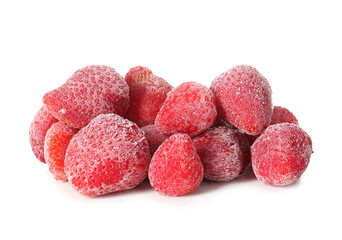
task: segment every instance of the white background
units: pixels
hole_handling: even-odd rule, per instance
[[[341,99],[342,15],[338,1],[216,1],[0,1],[0,8],[0,96],[1,110],[0,127],[1,155],[0,178],[1,189],[0,220],[0,239],[7,239],[247,239],[341,239],[341,191]],[[307,170],[298,182],[286,187],[273,187],[265,185],[249,176],[225,183],[204,183],[193,193],[184,197],[164,197],[155,192],[146,182],[132,190],[96,198],[85,197],[76,192],[66,183],[56,182],[50,174],[46,166],[38,161],[31,151],[28,139],[28,127],[34,115],[42,104],[42,97],[44,93],[61,85],[77,69],[92,64],[104,64],[116,68],[123,76],[132,66],[145,65],[175,86],[185,81],[196,81],[209,86],[212,80],[222,72],[238,64],[249,64],[257,68],[270,82],[273,92],[273,104],[289,108],[298,118],[301,126],[312,136],[314,152]]]

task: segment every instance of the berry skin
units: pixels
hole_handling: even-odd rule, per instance
[[[297,118],[296,118],[292,112],[291,112],[286,108],[279,106],[274,106],[273,111],[272,117],[270,125],[273,125],[279,123],[293,123],[299,125]]]
[[[71,139],[77,132],[77,130],[70,128],[61,122],[57,122],[52,125],[47,132],[45,139],[44,148],[44,156],[50,172],[53,174],[54,178],[58,181],[67,181],[67,177],[64,170],[64,162],[67,148]]]
[[[150,182],[153,188],[162,195],[173,196],[179,196],[187,194],[195,190],[200,184],[203,178],[203,167],[200,159],[193,145],[191,138],[186,134],[182,134],[178,133],[173,135],[162,144],[155,153],[151,161],[148,174]]]
[[[214,124],[217,116],[215,98],[212,92],[208,88],[201,84],[193,82],[187,82],[182,84],[170,91],[156,118],[155,123],[156,127],[165,135],[170,135],[176,133],[184,133],[188,134],[192,137],[196,136],[210,127]]]
[[[169,137],[164,135],[154,126],[156,125],[148,125],[141,128],[145,133],[145,137],[146,137],[149,143],[151,155],[152,157],[154,153],[158,148],[158,147]]]
[[[48,108],[52,115],[62,122],[66,123],[69,127],[76,128],[81,128],[86,126],[92,119],[100,114],[113,113],[123,116],[127,109],[129,104],[129,89],[127,84],[120,74],[116,72],[116,70],[110,67],[101,65],[91,65],[78,70],[60,87],[45,94],[43,98],[43,102]]]
[[[238,130],[233,130],[239,142],[240,147],[243,155],[243,166],[241,170],[240,174],[243,174],[247,168],[251,165],[250,148],[249,140],[248,139],[246,134],[241,132]]]
[[[238,129],[235,126],[230,123],[226,121],[222,118],[219,116],[218,115],[214,125],[216,127],[226,127],[230,129]]]
[[[218,113],[223,119],[231,123],[236,127],[246,133],[252,135],[257,135],[264,131],[271,121],[272,111],[272,107],[271,88],[266,78],[261,75],[255,68],[247,65],[240,65],[235,67],[234,67],[223,73],[213,80],[210,88],[214,94],[216,98]]]
[[[274,106],[272,116],[270,125],[272,125],[280,123],[293,123],[297,125],[299,125],[297,118],[294,116],[292,112],[291,112],[286,108],[278,106]],[[253,136],[251,135],[246,135],[251,146],[260,135]]]
[[[167,94],[172,88],[172,86],[162,78],[157,76],[153,74],[151,70],[145,67],[138,66],[130,69],[128,73],[126,74],[125,79],[129,87],[130,104],[128,109],[126,113],[126,117],[130,120],[134,122],[139,126],[144,126],[154,124],[155,119],[159,111],[167,96]]]
[[[204,171],[204,178],[209,180],[216,181],[229,181],[233,179],[239,175],[242,170],[243,166],[243,154],[240,145],[239,140],[234,131],[225,127],[219,127],[210,129],[205,132],[194,138],[194,145],[201,160],[203,165]]]
[[[308,134],[297,125],[290,123],[280,123],[268,127],[264,133],[255,141],[251,148],[251,157],[253,170],[258,180],[270,185],[281,186],[290,184],[297,180],[300,177],[307,167],[312,153],[312,141]]]
[[[46,106],[44,104],[38,111],[30,125],[29,130],[29,139],[33,153],[41,162],[45,163],[44,152],[44,142],[46,134],[46,133],[53,123],[56,123],[58,120],[51,115],[48,111]]]
[[[144,135],[144,132],[134,123],[115,114],[101,114],[92,120],[86,127],[81,129],[72,139],[67,150],[65,161],[65,171],[68,177],[69,183],[80,193],[87,196],[95,196],[130,189],[136,186],[146,178],[147,174],[148,166],[150,162],[150,152],[148,142]]]

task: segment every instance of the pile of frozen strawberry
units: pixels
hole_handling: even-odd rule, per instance
[[[59,181],[68,181],[74,189],[86,196],[95,196],[134,188],[147,177],[152,187],[162,195],[173,196],[185,195],[195,190],[204,179],[215,181],[229,181],[244,173],[247,169],[252,169],[257,179],[266,184],[280,186],[291,184],[301,176],[307,167],[312,153],[312,142],[308,134],[299,126],[296,117],[286,108],[272,105],[272,92],[268,80],[250,65],[240,65],[232,68],[215,78],[209,88],[196,82],[186,82],[174,88],[162,78],[156,75],[148,68],[139,66],[130,69],[124,78],[113,68],[101,65],[86,66],[75,72],[62,86],[45,94],[43,98],[43,105],[34,118],[29,128],[30,141],[34,154],[41,162],[46,163],[55,179]]]

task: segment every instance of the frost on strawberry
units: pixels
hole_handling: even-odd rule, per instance
[[[216,98],[218,113],[222,118],[244,132],[251,135],[257,135],[263,132],[270,123],[272,114],[272,93],[271,88],[266,78],[259,73],[255,68],[247,65],[240,65],[235,67],[234,67],[223,73],[213,80],[210,88],[214,94]]]
[[[158,148],[158,147],[169,137],[164,135],[154,126],[156,125],[148,125],[141,128],[145,133],[145,135],[150,145],[151,157],[154,153]]]
[[[43,98],[43,101],[52,115],[62,122],[66,123],[69,127],[78,128],[84,127],[95,117],[101,114],[110,113],[114,113],[123,116],[128,108],[129,102],[129,89],[127,84],[120,74],[113,68],[101,65],[94,65],[92,66],[88,66],[78,70],[60,87],[45,94]]]
[[[174,134],[164,142],[162,144],[155,153],[151,161],[149,168],[149,173],[148,173],[151,185],[156,191],[163,195],[172,196],[179,196],[187,194],[195,190],[200,184],[203,178],[203,167],[200,159],[195,149],[191,138],[186,134]]]
[[[214,95],[208,88],[201,84],[194,82],[186,82],[171,90],[168,95],[156,118],[155,123],[156,127],[165,135],[171,135],[175,133],[184,133],[188,134],[192,137],[197,135],[209,128],[214,124],[217,116],[216,104]]]
[[[240,146],[240,141],[235,131],[225,127],[220,127],[216,128],[212,128],[205,132],[194,138],[194,145],[201,159],[203,165],[204,171],[204,178],[214,181],[229,181],[235,178],[239,175],[243,168],[243,154],[242,150]]]
[[[255,141],[251,148],[251,157],[253,170],[257,178],[261,181],[267,184],[281,186],[290,184],[296,181],[301,176],[308,166],[312,152],[312,143],[311,139],[307,133],[297,125],[292,123],[280,123],[268,127],[264,133]]]
[[[172,86],[162,78],[157,76],[153,74],[151,70],[145,67],[137,66],[138,67],[131,68],[127,74],[126,73],[125,79],[129,87],[129,91],[130,101],[129,107],[126,113],[126,117],[140,126],[144,126],[154,124],[155,119],[159,111],[167,96],[167,94],[172,88]]]
[[[115,114],[101,114],[95,118],[85,127],[80,130],[72,139],[67,150],[65,161],[65,171],[68,177],[70,184],[79,192],[84,195],[91,196],[95,196],[130,189],[136,186],[146,178],[149,163],[151,159],[150,154],[149,145],[143,131],[134,123]]]
[[[34,117],[33,121],[31,123],[29,129],[29,139],[33,153],[41,162],[45,163],[44,152],[44,142],[46,134],[51,125],[57,122],[58,120],[51,115],[47,109],[47,108],[44,104],[39,110]]]
[[[66,152],[68,146],[71,139],[78,130],[70,128],[61,122],[57,122],[52,125],[47,132],[45,139],[44,148],[44,153],[45,159],[50,171],[53,175],[56,180],[61,181],[67,181],[67,177],[64,170],[64,164]]]

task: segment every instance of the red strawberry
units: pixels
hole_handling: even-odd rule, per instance
[[[212,128],[201,134],[194,139],[194,145],[201,160],[203,165],[204,171],[204,178],[214,181],[229,181],[237,177],[240,173],[243,167],[243,154],[241,149],[239,140],[236,134],[235,130],[232,130],[225,127],[219,127],[217,128]]]
[[[168,137],[162,134],[155,126],[156,125],[148,125],[141,128],[145,133],[145,137],[146,137],[149,143],[151,155],[155,154],[154,153],[158,148]]]
[[[273,125],[279,123],[293,123],[298,125],[298,121],[296,117],[293,114],[293,113],[286,108],[279,106],[274,106],[273,111],[272,117],[270,125]]]
[[[298,121],[296,117],[294,116],[292,112],[291,112],[286,108],[278,106],[274,106],[273,110],[272,117],[270,125],[273,125],[279,123],[293,123],[298,125]],[[260,135],[253,136],[251,135],[246,135],[251,146]]]
[[[115,113],[123,116],[128,107],[129,101],[129,89],[127,84],[117,71],[110,67],[99,65],[85,67],[77,71],[69,78],[67,82],[60,87],[45,94],[43,101],[51,113],[59,120],[66,123],[70,127],[77,128],[81,128],[87,125],[92,119],[100,114],[109,113]]]
[[[29,128],[29,139],[32,149],[32,150],[35,155],[41,162],[45,163],[44,154],[44,141],[46,134],[46,133],[53,123],[56,123],[58,120],[51,115],[47,110],[47,108],[44,104],[39,110],[36,114]]]
[[[298,179],[303,173],[307,167],[312,153],[312,141],[308,134],[297,125],[290,123],[280,123],[268,127],[264,133],[255,141],[251,148],[252,167],[257,179],[267,184],[274,185],[287,185],[292,183]]]
[[[174,196],[178,196],[187,194],[195,190],[201,183],[203,176],[203,167],[200,159],[193,145],[191,138],[186,134],[174,134],[161,145],[155,153],[150,164],[148,173],[151,185],[158,192],[163,195]]]
[[[243,155],[243,165],[242,169],[240,173],[243,174],[247,168],[251,165],[250,150],[250,146],[249,141],[247,137],[247,134],[243,133],[238,130],[234,130],[235,135],[237,138],[239,142],[240,147]]]
[[[150,161],[150,152],[148,142],[144,135],[144,132],[134,123],[115,114],[101,114],[92,120],[86,127],[81,129],[72,139],[67,150],[65,161],[65,171],[68,177],[70,184],[79,192],[84,195],[93,196],[115,192],[133,188],[145,179],[147,175],[148,166]]]
[[[145,67],[138,66],[130,69],[128,73],[126,74],[125,79],[129,87],[130,104],[128,109],[126,113],[126,117],[130,120],[136,123],[140,126],[145,126],[154,123],[156,116],[165,100],[168,92],[172,89],[172,86],[162,78],[159,77],[153,74],[151,70]]]
[[[57,122],[52,125],[47,132],[45,139],[44,149],[44,153],[45,159],[50,171],[53,175],[56,180],[61,181],[67,181],[67,177],[64,170],[64,162],[67,148],[71,139],[78,130],[70,128],[61,122]]]
[[[272,114],[272,107],[271,88],[266,78],[261,75],[255,68],[245,65],[239,65],[223,73],[213,80],[210,90],[212,90],[216,98],[218,113],[225,120],[231,123],[236,127],[246,133],[252,135],[257,135],[264,131],[270,123]]]
[[[218,116],[217,117],[217,118],[215,122],[214,126],[219,127],[226,127],[230,129],[238,129],[235,126],[228,122],[223,119],[222,117]]]
[[[214,95],[208,88],[201,84],[193,82],[186,82],[171,90],[168,95],[156,118],[155,123],[156,127],[164,134],[169,135],[176,133],[186,133],[191,136],[195,136],[204,131],[214,124],[217,115],[215,99]]]

